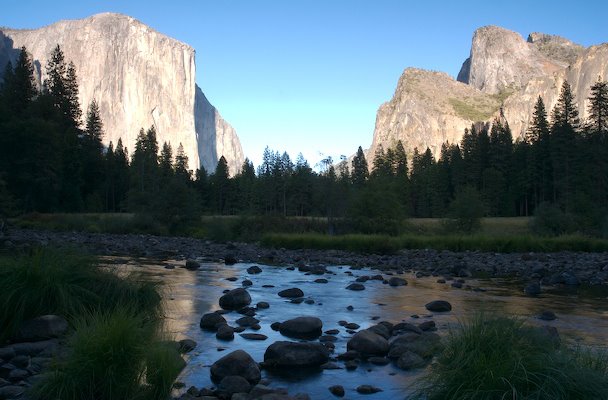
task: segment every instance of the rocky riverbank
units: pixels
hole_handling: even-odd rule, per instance
[[[440,251],[427,249],[413,250],[403,250],[394,255],[374,255],[332,250],[315,250],[305,249],[293,250],[264,248],[254,243],[220,243],[185,237],[162,237],[149,235],[88,233],[78,232],[60,232],[10,228],[0,240],[1,246],[12,249],[30,245],[50,245],[56,247],[84,248],[96,255],[142,257],[166,259],[193,259],[212,262],[223,261],[227,263],[244,262],[302,266],[348,265],[354,267],[369,267],[386,270],[414,271],[421,276],[449,276],[465,278],[475,275],[493,277],[509,276],[544,284],[561,284],[576,285],[581,284],[600,285],[608,283],[608,253],[559,252],[555,253],[497,253]]]

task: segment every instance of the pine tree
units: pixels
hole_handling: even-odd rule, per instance
[[[537,143],[545,139],[549,136],[550,129],[549,124],[547,118],[547,113],[545,107],[544,102],[541,96],[539,96],[535,104],[534,108],[533,117],[529,127],[526,133],[526,141],[531,144]]]
[[[25,47],[22,47],[13,71],[12,65],[9,61],[4,77],[3,97],[10,110],[15,114],[20,115],[24,113],[29,105],[37,94],[36,85],[34,75],[34,68],[30,57]]]
[[[575,135],[579,125],[579,118],[571,88],[568,82],[564,81],[557,103],[552,113],[551,142],[550,148],[553,172],[553,201],[561,203],[565,211],[569,212],[573,189],[572,185],[575,172]]]
[[[588,99],[590,103],[588,109],[589,113],[588,126],[591,131],[597,133],[608,133],[608,82],[602,81],[600,77],[598,80],[591,88],[591,94]]]
[[[533,116],[530,126],[526,136],[526,142],[530,144],[531,148],[527,155],[528,161],[527,167],[530,174],[530,183],[533,188],[533,208],[536,208],[541,202],[549,200],[552,196],[553,191],[552,184],[552,177],[551,144],[550,127],[547,118],[547,114],[542,97],[539,96],[535,105]]]
[[[387,178],[392,176],[392,165],[386,154],[382,145],[380,144],[377,148],[374,155],[373,166],[372,171],[369,177],[376,178]],[[392,155],[392,151],[390,154]]]
[[[81,139],[82,148],[81,157],[82,161],[83,183],[82,192],[85,199],[87,209],[90,211],[99,211],[103,206],[102,180],[104,175],[104,164],[102,138],[104,133],[99,108],[95,100],[93,100],[88,109],[84,134]]]
[[[88,139],[93,142],[98,143],[98,147],[101,149],[102,138],[104,133],[103,130],[103,124],[101,119],[99,107],[95,99],[93,99],[90,104],[87,113],[86,121],[85,134]]]
[[[79,98],[79,92],[76,71],[74,64],[70,61],[67,69],[66,78],[66,97],[67,114],[69,117],[71,122],[73,122],[75,128],[80,127],[81,123],[82,112],[80,107]]]
[[[175,175],[185,183],[189,183],[191,179],[191,173],[188,169],[188,158],[185,153],[182,143],[180,141],[176,154],[174,167]]]
[[[228,165],[224,156],[221,156],[218,162],[214,173],[211,177],[211,185],[213,196],[213,200],[214,210],[217,214],[222,215],[226,214],[229,210],[227,209],[229,193],[229,187],[230,183]]]
[[[300,152],[296,159],[296,160],[293,178],[293,199],[295,214],[299,216],[304,216],[310,214],[313,208],[313,189],[315,177],[314,173],[308,162]]]
[[[166,180],[172,177],[174,172],[173,167],[173,156],[172,149],[170,143],[164,142],[160,153],[159,160],[159,170],[162,177]]]
[[[353,158],[352,163],[352,172],[351,177],[352,181],[355,186],[362,186],[366,182],[369,177],[369,173],[368,164],[364,153],[361,146],[359,146],[356,154]]]

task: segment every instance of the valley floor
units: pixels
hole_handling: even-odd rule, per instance
[[[378,255],[339,250],[317,250],[300,248],[288,249],[280,247],[268,248],[256,243],[242,243],[238,242],[218,243],[207,240],[183,237],[154,236],[150,235],[71,232],[10,228],[0,239],[0,248],[12,252],[33,245],[84,249],[96,255],[121,256],[176,260],[193,259],[212,262],[224,260],[228,263],[243,262],[300,266],[315,265],[349,265],[355,267],[370,267],[388,270],[411,270],[422,276],[488,277],[514,276],[523,281],[532,281],[550,284],[579,284],[602,285],[608,283],[608,252],[574,252],[566,251],[547,253],[505,253],[470,251],[459,252],[428,249],[402,249],[393,254]]]

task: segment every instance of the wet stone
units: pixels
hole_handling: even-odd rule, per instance
[[[336,385],[329,387],[329,390],[334,396],[338,397],[342,397],[345,395],[345,391],[343,386],[339,385]]]
[[[268,338],[266,335],[253,333],[242,333],[239,335],[245,339],[250,340],[262,341],[267,339]]]
[[[303,297],[304,293],[301,289],[297,288],[290,288],[281,291],[277,294],[281,297],[288,298],[296,298]]]
[[[425,307],[428,310],[434,312],[447,312],[452,310],[452,307],[450,303],[446,301],[442,300],[437,300],[426,304]]]
[[[354,283],[352,283],[347,286],[346,289],[354,291],[360,291],[365,290],[365,286],[363,284],[356,282]]]

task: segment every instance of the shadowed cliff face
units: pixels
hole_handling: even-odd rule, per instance
[[[197,134],[199,157],[200,155],[201,165],[209,173],[214,173],[219,158],[223,155],[227,159],[230,175],[235,176],[240,170],[244,162],[244,158],[243,153],[239,139],[234,128],[223,119],[215,107],[211,105],[200,88],[196,85],[195,100],[195,126]]]
[[[80,20],[61,21],[36,30],[22,30],[0,29],[3,35],[10,40],[13,50],[26,46],[37,65],[36,76],[39,86],[46,77],[45,65],[54,47],[59,43],[67,60],[74,62],[78,76],[80,101],[85,114],[89,103],[95,98],[99,104],[105,132],[104,143],[117,142],[120,137],[131,153],[134,149],[135,141],[140,128],[146,129],[154,125],[157,131],[159,143],[168,142],[175,148],[182,142],[192,170],[219,158],[206,148],[216,148],[214,132],[198,132],[195,127],[196,94],[195,83],[195,52],[193,48],[158,32],[128,16],[110,13],[104,13]],[[229,160],[243,160],[240,144],[232,148],[240,153],[223,155]],[[3,70],[9,56],[0,43],[0,70]],[[238,142],[238,138],[232,129],[234,141]],[[200,153],[200,148],[205,149],[203,158]],[[210,142],[198,142],[199,137]]]
[[[409,68],[405,70],[400,79],[393,98],[378,109],[373,141],[368,154],[373,155],[380,144],[386,149],[401,140],[410,155],[416,146],[422,153],[428,146],[438,158],[441,146],[446,140],[457,144],[461,139],[466,128],[476,121],[491,121],[498,116],[501,106],[515,138],[525,133],[532,115],[534,104],[539,95],[543,97],[547,109],[551,110],[556,103],[562,83],[566,79],[571,83],[581,118],[586,118],[590,88],[600,76],[605,80],[608,76],[608,44],[585,48],[561,37],[539,33],[531,33],[527,41],[516,32],[493,26],[479,28],[474,34],[470,55],[463,64],[456,81],[446,74]]]

